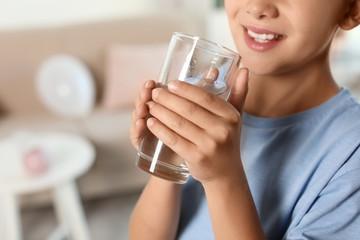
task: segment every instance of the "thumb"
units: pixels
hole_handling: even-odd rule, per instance
[[[248,78],[249,70],[246,68],[240,68],[238,72],[235,80],[232,86],[230,97],[229,96],[228,102],[230,102],[242,115],[243,111],[244,105],[248,90]]]

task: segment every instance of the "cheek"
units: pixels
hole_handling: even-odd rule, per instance
[[[309,19],[306,21],[298,24],[298,30],[296,34],[294,34],[293,41],[294,48],[292,49],[300,56],[312,55],[316,56],[323,53],[329,49],[332,40],[337,29],[336,23],[331,24],[333,23],[329,22],[333,19],[320,19],[312,21]]]
[[[239,1],[231,0],[225,0],[225,9],[230,27],[232,32],[236,27],[237,23],[238,25],[237,15],[239,14],[240,8],[239,4],[237,2]]]
[[[227,17],[228,21],[228,25],[232,36],[232,38],[236,46],[237,50],[240,50],[239,45],[241,42],[243,38],[242,30],[243,32],[243,30],[240,24],[239,16],[239,12],[240,11],[236,10],[236,6],[232,6],[235,4],[230,3],[232,4],[225,5],[226,9]],[[232,0],[231,0],[227,2],[232,2]]]
[[[331,0],[325,1],[317,1],[316,0],[308,2],[304,10],[297,13],[295,11],[292,15],[293,17],[291,23],[292,34],[295,38],[298,44],[306,45],[303,47],[312,48],[316,48],[322,50],[327,47],[330,43],[338,27],[338,23],[340,18],[342,1]]]
[[[233,2],[235,1],[231,0],[224,0],[224,4],[225,10],[228,14],[230,10],[231,11],[233,8],[234,3]]]

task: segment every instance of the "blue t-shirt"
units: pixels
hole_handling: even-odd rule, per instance
[[[303,112],[280,118],[261,118],[244,114],[243,121],[241,148],[241,155],[246,174],[262,225],[268,240],[277,239],[360,239],[360,106],[346,88],[339,93],[319,106]],[[211,221],[204,191],[200,183],[191,178],[184,188],[182,198],[181,215],[178,236],[181,240],[204,239],[214,239]],[[230,220],[224,219],[225,224]]]

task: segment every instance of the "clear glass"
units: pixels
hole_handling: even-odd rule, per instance
[[[240,56],[235,52],[220,45],[196,36],[175,32],[172,36],[167,53],[162,66],[157,82],[165,88],[170,81],[175,80],[184,81],[201,87],[226,100],[230,94],[232,81],[236,74],[240,64]],[[136,164],[139,168],[151,174],[173,182],[182,184],[187,182],[190,174],[183,159],[168,147],[148,130],[141,143],[138,153]],[[208,77],[209,73],[216,73]]]

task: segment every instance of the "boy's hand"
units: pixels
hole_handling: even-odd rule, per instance
[[[154,88],[152,91],[152,100],[147,103],[151,115],[154,116],[147,120],[147,125],[154,134],[168,146],[185,159],[185,161],[193,177],[203,183],[219,179],[233,177],[237,178],[241,170],[240,149],[241,116],[247,92],[247,77],[248,71],[245,69],[241,69],[233,86],[232,94],[228,102],[198,87],[179,81],[173,81],[168,86],[168,91],[161,88]],[[141,130],[137,130],[134,139],[139,139]],[[143,121],[140,128],[144,128]]]
[[[139,94],[135,102],[135,109],[132,113],[132,125],[130,131],[130,139],[134,147],[137,149],[139,148],[141,140],[142,140],[145,128],[146,128],[146,124],[145,120],[149,113],[146,103],[151,100],[151,92],[156,86],[156,82],[152,80],[148,80],[150,81],[147,81],[143,84]]]
[[[247,68],[243,68],[238,71],[238,72],[237,76],[232,88],[230,98],[229,96],[228,102],[232,104],[239,112],[242,116],[242,114],[244,110],[244,105],[248,91],[249,72]]]

